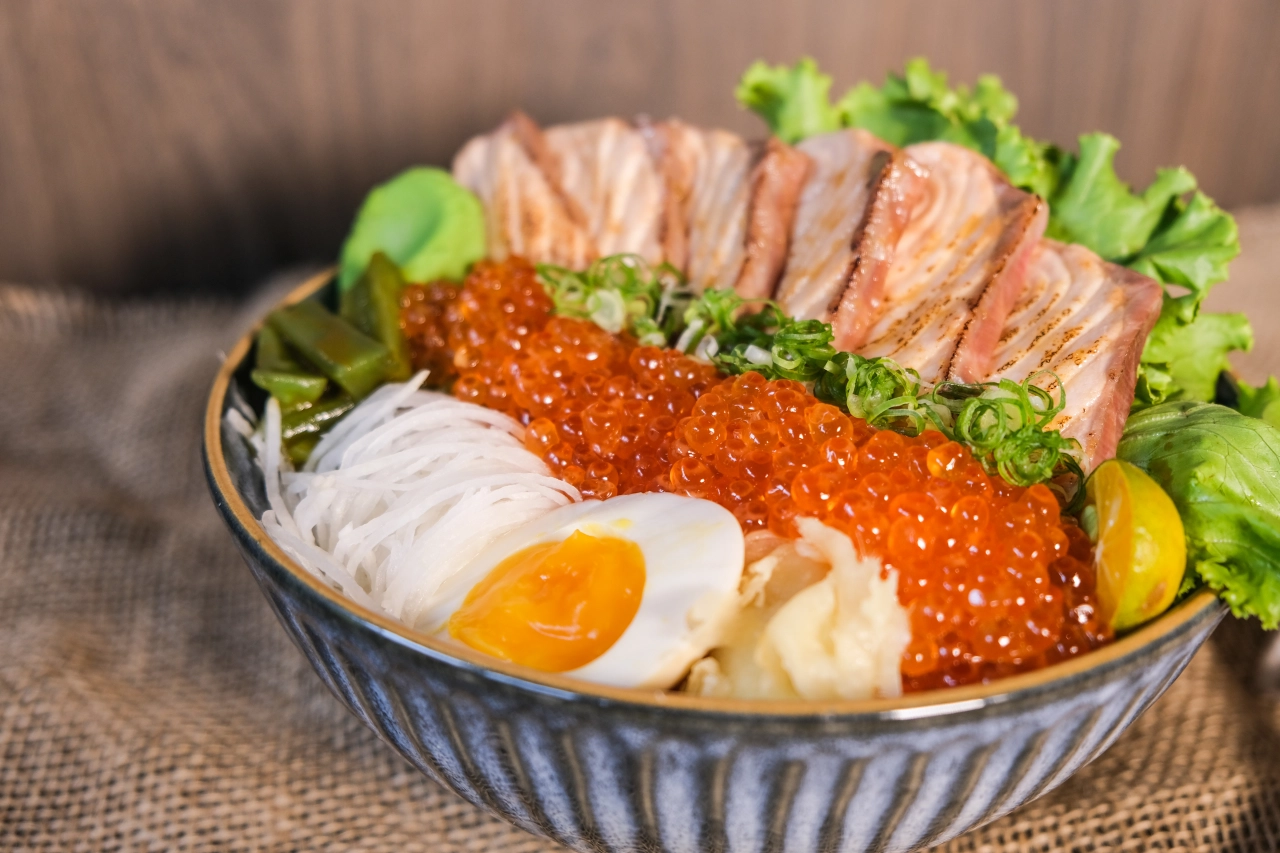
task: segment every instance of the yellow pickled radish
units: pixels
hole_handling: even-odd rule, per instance
[[[1185,571],[1186,547],[1182,522],[1173,502],[1157,483],[1143,471],[1130,463],[1114,459],[1102,463],[1086,482],[1087,505],[1082,515],[1082,525],[1096,543],[1095,562],[1098,595],[1102,617],[1118,632],[1143,624],[1166,610],[1176,597]]]

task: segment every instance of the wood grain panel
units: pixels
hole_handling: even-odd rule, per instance
[[[0,0],[0,279],[69,282],[110,291],[243,288],[279,264],[331,258],[367,186],[415,162],[445,163],[459,144],[518,104],[546,122],[613,113],[679,114],[691,120],[759,133],[760,124],[737,108],[730,93],[743,68],[756,56],[779,62],[811,53],[835,76],[837,91],[922,53],[963,81],[994,70],[1022,97],[1022,124],[1033,134],[1062,141],[1099,128],[1122,138],[1121,172],[1144,183],[1158,166],[1185,162],[1224,205],[1280,199],[1280,4],[1272,0],[791,0],[656,0],[648,3],[577,0],[220,0],[95,0]]]

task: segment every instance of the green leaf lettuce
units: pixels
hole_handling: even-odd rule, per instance
[[[1138,466],[1152,476],[1172,498],[1182,519],[1187,539],[1188,568],[1224,599],[1238,616],[1257,616],[1267,630],[1280,626],[1280,428],[1217,405],[1183,400],[1155,406],[1130,417],[1117,456]]]
[[[1155,366],[1160,373],[1168,376],[1170,384],[1162,391],[1162,399],[1182,399],[1209,401],[1214,400],[1218,375],[1229,367],[1228,356],[1231,351],[1252,349],[1253,332],[1244,314],[1203,313],[1192,322],[1184,324],[1168,311],[1170,303],[1166,302],[1166,309],[1147,340],[1142,357],[1144,362]]]
[[[1113,137],[1100,132],[1079,137],[1080,154],[1069,157],[1064,165],[1061,186],[1050,200],[1051,216],[1048,234],[1056,239],[1088,246],[1105,259],[1122,262],[1139,253],[1152,237],[1171,201],[1197,187],[1194,177],[1183,168],[1159,170],[1155,181],[1140,195],[1133,193],[1129,185],[1120,180],[1114,169],[1114,158],[1121,144]]]
[[[889,74],[881,87],[864,82],[850,89],[833,107],[828,100],[831,81],[809,58],[791,67],[754,64],[737,90],[740,103],[760,114],[773,132],[789,143],[840,127],[861,127],[898,147],[931,140],[951,141],[986,155],[1016,185],[1050,202],[1049,237],[1085,245],[1109,261],[1124,264],[1166,285],[1166,305],[1139,370],[1135,409],[1172,399],[1213,399],[1213,383],[1204,381],[1208,370],[1189,364],[1189,346],[1205,345],[1204,362],[1224,368],[1226,353],[1252,337],[1239,318],[1212,320],[1194,328],[1202,300],[1212,286],[1226,279],[1228,262],[1240,252],[1236,222],[1197,187],[1196,179],[1184,168],[1160,169],[1150,186],[1138,193],[1118,177],[1113,166],[1120,142],[1104,132],[1080,136],[1078,154],[1026,137],[1013,122],[1018,102],[994,75],[983,75],[973,87],[949,85],[946,73],[933,70],[924,58],[909,60],[901,74]],[[1164,358],[1169,351],[1179,355],[1175,365]]]
[[[1280,428],[1280,383],[1273,375],[1264,385],[1256,387],[1242,381],[1238,382],[1238,411],[1248,416],[1262,419],[1273,426]]]
[[[754,62],[744,74],[735,92],[740,103],[762,116],[769,125],[772,133],[790,145],[809,136],[834,130],[840,127],[839,117],[829,100],[831,77],[821,73],[813,59],[803,58],[793,66],[769,66],[761,61]]]
[[[1235,221],[1202,192],[1196,191],[1185,203],[1182,198],[1174,198],[1167,208],[1161,223],[1139,251],[1126,261],[1128,266],[1161,282],[1186,288],[1186,295],[1171,298],[1177,309],[1179,321],[1192,322],[1199,305],[1212,286],[1228,279],[1228,263],[1240,253],[1238,230]]]
[[[934,140],[950,141],[984,154],[1009,175],[1012,183],[1046,197],[1056,188],[1058,149],[1025,137],[1012,121],[1018,107],[1017,99],[995,75],[982,75],[972,90],[963,85],[949,87],[946,73],[933,70],[924,58],[908,61],[902,75],[889,74],[880,89],[865,82],[849,90],[836,106],[843,126],[862,128],[898,146]]]

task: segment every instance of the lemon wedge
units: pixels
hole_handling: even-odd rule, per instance
[[[1166,610],[1177,595],[1186,566],[1186,547],[1182,521],[1172,500],[1150,476],[1130,463],[1114,459],[1103,463],[1092,473],[1086,484],[1087,503],[1081,517],[1082,526],[1096,544],[1095,566],[1101,615],[1117,632],[1143,624]]]

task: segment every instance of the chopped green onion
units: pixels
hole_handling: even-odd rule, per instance
[[[821,321],[790,319],[774,301],[747,301],[731,291],[706,291],[685,310],[685,328],[675,344],[683,352],[705,353],[704,341],[714,337],[720,351],[709,358],[723,372],[734,375],[754,370],[770,379],[790,378],[809,385],[818,399],[835,404],[879,429],[890,429],[910,436],[934,429],[967,446],[986,470],[1022,487],[1045,481],[1062,493],[1069,491],[1052,481],[1067,474],[1082,482],[1078,443],[1046,427],[1065,406],[1065,391],[1056,398],[1037,382],[1048,377],[1050,386],[1061,388],[1060,379],[1050,371],[1041,371],[1019,384],[1010,380],[972,384],[943,383],[927,390],[918,373],[887,358],[871,358],[834,350],[832,326]]]
[[[945,382],[927,390],[918,373],[887,358],[869,358],[835,349],[832,326],[817,319],[799,320],[788,316],[776,301],[744,298],[731,290],[707,290],[697,297],[679,271],[666,264],[653,268],[637,255],[614,255],[596,261],[583,273],[544,263],[536,268],[558,314],[590,320],[611,333],[630,332],[644,345],[665,346],[672,342],[675,349],[712,364],[729,376],[755,371],[770,379],[791,379],[808,385],[819,400],[835,404],[874,427],[913,436],[934,429],[967,446],[988,473],[997,474],[1018,487],[1046,482],[1061,493],[1084,494],[1080,489],[1069,490],[1055,481],[1070,477],[1082,483],[1078,443],[1046,427],[1065,406],[1065,392],[1056,398],[1037,382],[1047,377],[1049,386],[1062,388],[1058,376],[1043,370],[1019,384],[1010,380],[972,384]]]
[[[637,254],[618,254],[599,259],[581,273],[551,264],[538,264],[537,273],[553,303],[555,314],[589,320],[611,333],[631,333],[645,345],[665,346],[679,329],[684,308],[693,300],[694,294],[680,272],[668,264],[652,267]]]

